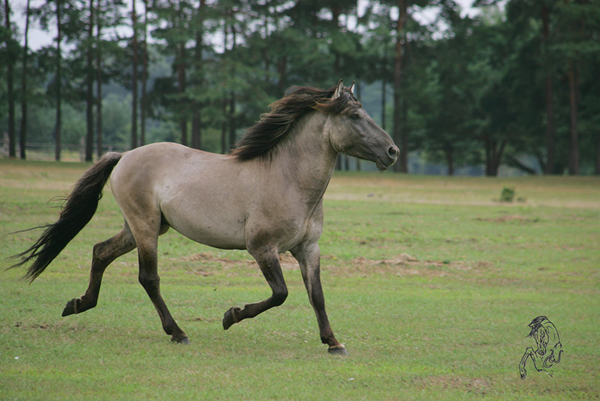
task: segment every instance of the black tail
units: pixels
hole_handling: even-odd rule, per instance
[[[102,196],[102,191],[113,169],[119,161],[122,155],[118,153],[108,153],[89,169],[84,174],[76,184],[72,192],[66,199],[64,206],[56,223],[39,227],[46,229],[41,237],[27,250],[11,258],[24,258],[21,262],[12,266],[12,268],[24,265],[33,259],[32,263],[24,277],[32,282],[36,279],[67,245],[85,226],[91,219],[95,213],[99,202]]]

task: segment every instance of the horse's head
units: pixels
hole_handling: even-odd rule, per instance
[[[336,151],[342,153],[362,159],[374,162],[379,170],[385,170],[395,163],[399,155],[399,150],[392,140],[388,133],[378,126],[363,108],[353,94],[354,84],[349,88],[345,88],[340,80],[331,100],[343,106],[339,113],[330,114],[329,135],[331,144]]]

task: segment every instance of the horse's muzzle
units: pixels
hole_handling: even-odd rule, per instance
[[[388,167],[395,163],[395,162],[398,158],[399,154],[399,149],[397,146],[393,145],[388,149],[387,154],[388,157],[393,160],[389,166],[388,164]]]
[[[388,148],[386,156],[382,157],[377,157],[376,167],[380,170],[386,170],[396,162],[398,158],[399,154],[399,150],[397,146],[393,145]]]

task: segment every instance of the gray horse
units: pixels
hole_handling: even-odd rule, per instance
[[[371,119],[353,94],[353,86],[345,89],[341,80],[337,86],[324,90],[307,87],[297,87],[271,106],[271,110],[249,129],[230,155],[213,154],[170,143],[151,144],[123,153],[108,153],[84,174],[68,197],[57,222],[48,226],[38,241],[26,251],[16,256],[24,258],[17,266],[33,261],[25,277],[34,281],[95,214],[105,184],[110,176],[112,192],[125,220],[123,229],[115,236],[94,246],[89,286],[84,295],[68,302],[62,316],[81,313],[96,306],[104,271],[113,260],[137,248],[139,260],[139,279],[158,311],[164,329],[177,343],[189,343],[188,336],[173,319],[161,295],[157,270],[157,238],[171,228],[197,242],[221,249],[245,249],[254,257],[272,290],[272,296],[263,301],[229,309],[222,320],[224,329],[283,303],[288,293],[280,265],[279,254],[288,251],[297,259],[310,301],[316,313],[322,343],[328,344],[330,353],[347,354],[345,347],[336,340],[327,318],[320,278],[320,252],[318,244],[323,225],[323,196],[333,172],[338,152],[374,162],[383,171],[396,162],[399,152],[388,134]]]

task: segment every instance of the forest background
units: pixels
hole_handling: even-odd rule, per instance
[[[208,151],[226,153],[269,105],[293,85],[332,87],[342,77],[348,85],[355,80],[358,97],[375,120],[392,135],[402,152],[396,172],[498,175],[501,166],[509,166],[530,174],[600,174],[600,2],[595,0],[475,0],[468,14],[453,0],[303,0],[221,1],[199,0],[41,0],[5,0],[0,10],[0,136],[6,157],[35,158],[45,153],[58,161],[73,149],[87,162],[109,150],[122,151],[156,141],[173,141]],[[34,50],[28,43],[31,26],[44,30],[55,40]],[[342,169],[366,168],[358,162],[342,157],[337,167]],[[443,168],[425,168],[425,163],[442,164]]]

